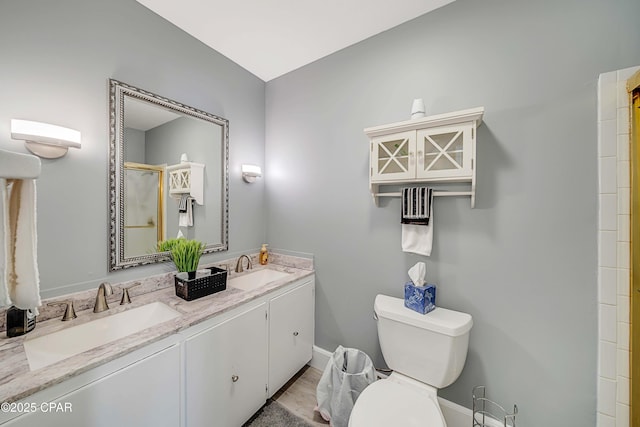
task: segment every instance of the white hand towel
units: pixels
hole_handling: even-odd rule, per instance
[[[433,236],[433,226],[434,222],[433,207],[433,202],[430,205],[429,225],[402,224],[402,250],[405,252],[410,252],[425,256],[430,256],[432,248]]]
[[[37,263],[36,195],[35,180],[1,179],[0,184],[2,191],[4,234],[4,272],[2,276],[3,283],[0,287],[0,304],[5,305],[12,304],[21,309],[32,309],[37,316],[38,312],[37,307],[41,305],[39,286],[39,273]]]
[[[204,205],[204,169],[205,165],[203,164],[191,162],[190,175],[190,196],[200,205]]]
[[[189,227],[193,226],[193,200],[190,196],[186,202],[186,212],[179,212],[179,227]]]

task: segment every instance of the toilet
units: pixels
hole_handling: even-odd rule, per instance
[[[386,427],[390,426],[409,427],[447,427],[438,402],[437,390],[453,383],[459,376],[465,363],[468,347],[469,333],[473,323],[471,315],[438,307],[424,315],[406,308],[403,299],[377,294],[374,305],[374,311],[377,322],[378,336],[383,356],[388,366],[394,372],[386,379],[377,381],[365,388],[356,401],[349,419],[349,427]]]

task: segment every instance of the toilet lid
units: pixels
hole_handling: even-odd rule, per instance
[[[410,387],[388,380],[379,380],[368,386],[358,398],[350,415],[349,427],[387,427],[392,426],[415,427],[445,427],[441,412],[433,398],[426,394],[418,392]]]

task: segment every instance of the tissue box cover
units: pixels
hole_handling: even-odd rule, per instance
[[[404,305],[408,308],[420,313],[425,314],[435,309],[436,291],[435,285],[431,284],[427,284],[423,286],[416,286],[412,281],[405,283],[404,301]]]

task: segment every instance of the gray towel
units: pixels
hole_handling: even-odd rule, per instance
[[[189,194],[183,193],[181,196],[181,197],[178,204],[178,211],[181,213],[186,213],[187,211],[187,202],[189,198]]]

